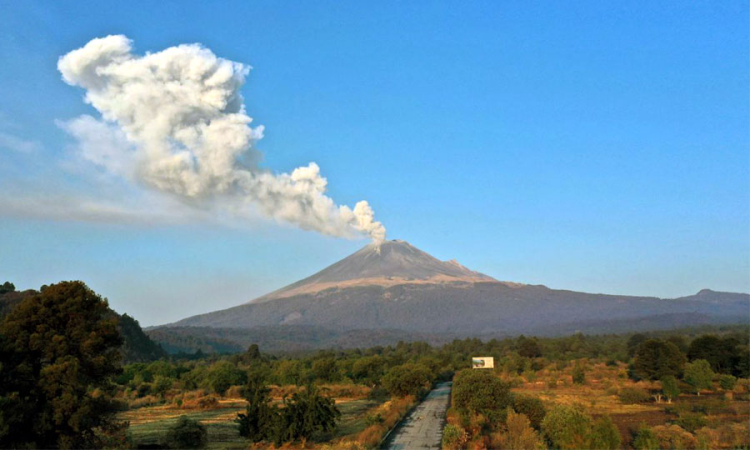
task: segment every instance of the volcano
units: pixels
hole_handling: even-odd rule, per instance
[[[401,240],[388,241],[371,243],[353,254],[313,275],[251,302],[258,303],[280,298],[286,298],[301,294],[318,292],[333,288],[340,289],[349,287],[370,285],[379,286],[392,286],[408,284],[455,284],[485,282],[497,282],[494,278],[468,269],[455,260],[441,261]]]
[[[285,327],[281,335],[292,335],[291,327],[306,327],[329,337],[356,332],[361,337],[373,332],[380,336],[390,333],[399,339],[442,338],[477,336],[505,336],[521,334],[553,335],[577,332],[618,332],[706,324],[747,322],[750,295],[703,290],[695,295],[674,299],[584,293],[504,281],[466,268],[454,260],[442,261],[404,241],[394,240],[368,245],[353,254],[309,277],[236,307],[191,317],[160,327],[162,335],[170,329],[190,334],[199,334],[207,329],[232,329],[234,337],[241,330],[270,330],[274,327]],[[338,339],[339,346],[352,346],[348,342]],[[279,336],[278,330],[273,330],[273,335]]]

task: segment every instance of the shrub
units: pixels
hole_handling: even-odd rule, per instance
[[[523,414],[519,414],[515,413],[510,409],[507,414],[505,432],[500,435],[496,446],[503,449],[524,450],[531,450],[544,449],[544,443],[537,431],[532,428],[529,419]]]
[[[275,428],[276,433],[275,440],[277,446],[283,442],[288,442],[302,439],[307,440],[317,433],[330,431],[335,428],[337,419],[342,415],[332,398],[319,395],[315,386],[311,384],[303,391],[293,394],[290,400],[284,399],[284,407],[279,409],[278,415],[280,421]]]
[[[719,378],[719,384],[723,390],[728,391],[729,391],[733,390],[736,384],[737,379],[733,376],[724,374],[726,375],[721,375]]]
[[[156,395],[163,397],[166,392],[171,388],[173,383],[173,379],[169,378],[159,375],[157,375],[154,380],[152,387],[152,392]]]
[[[510,385],[496,377],[493,373],[485,370],[466,369],[458,372],[454,379],[452,398],[454,407],[464,416],[470,413],[484,415],[492,422],[496,423],[504,421],[506,409],[511,403]]]
[[[586,372],[582,364],[576,363],[573,369],[572,374],[572,379],[573,383],[581,385],[585,384]]]
[[[209,387],[216,393],[222,395],[230,387],[234,385],[241,385],[245,383],[247,378],[245,372],[236,367],[235,365],[228,361],[218,361],[210,367],[206,375],[206,381]]]
[[[546,410],[544,407],[543,403],[539,398],[523,395],[515,395],[513,398],[513,410],[518,413],[526,416],[530,422],[531,426],[537,430],[541,430],[541,424],[546,414]]]
[[[631,404],[644,403],[648,401],[650,397],[647,391],[643,389],[634,387],[627,387],[621,389],[618,395],[619,400],[624,404]]]
[[[710,450],[722,447],[721,446],[720,441],[720,436],[719,431],[704,427],[696,432],[697,446],[696,448],[699,450]]]
[[[166,439],[166,443],[170,448],[179,449],[201,448],[205,446],[207,438],[207,433],[205,428],[202,424],[183,415],[178,420],[178,422],[169,429]]]
[[[693,435],[679,426],[677,425],[663,425],[653,427],[652,430],[656,437],[658,442],[659,448],[666,449],[691,449],[696,447],[697,441]]]
[[[719,434],[720,441],[723,447],[734,448],[750,448],[750,427],[747,426],[747,423],[735,423],[731,424],[725,424],[720,426],[717,430]]]
[[[576,405],[572,406],[560,404],[548,412],[542,423],[542,429],[552,445],[554,447],[558,449],[579,449],[588,448],[588,440],[591,427],[591,417],[585,413],[582,405]]]
[[[465,445],[468,440],[468,433],[464,429],[457,425],[453,424],[447,424],[443,431],[442,444],[444,449],[455,450],[465,448]]]
[[[374,425],[378,425],[383,424],[384,420],[381,414],[377,413],[378,414],[369,414],[365,416],[365,424],[368,426]]]
[[[700,413],[695,413],[688,412],[681,414],[675,423],[681,427],[693,433],[700,428],[704,427],[707,423],[706,419],[704,415]]]
[[[393,367],[382,379],[383,386],[388,390],[391,395],[399,397],[404,397],[408,395],[419,396],[430,388],[431,378],[429,371],[423,366],[414,364],[404,364],[404,365]]]
[[[595,421],[592,428],[590,437],[589,448],[600,450],[616,450],[620,448],[621,442],[621,437],[617,428],[609,416],[604,416]]]
[[[290,442],[302,439],[307,440],[317,433],[330,431],[335,428],[336,422],[341,414],[332,398],[320,396],[314,385],[308,385],[306,389],[293,393],[290,399],[285,398],[283,408],[270,404],[269,390],[261,380],[250,380],[246,389],[248,404],[245,414],[238,414],[237,419],[240,435],[246,437],[255,442],[266,440],[271,440],[278,446],[285,442]]]
[[[641,424],[637,432],[633,441],[633,448],[637,450],[658,450],[661,448],[657,437],[655,433],[649,428],[645,424]]]

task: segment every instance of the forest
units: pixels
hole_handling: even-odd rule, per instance
[[[453,381],[451,403],[443,433],[443,449],[519,448],[676,449],[750,448],[750,329],[745,326],[709,327],[633,334],[591,335],[576,334],[557,338],[522,336],[499,340],[461,339],[438,347],[419,342],[345,350],[321,350],[291,355],[266,353],[258,344],[231,354],[185,354],[169,356],[143,334],[135,319],[112,312],[105,299],[80,282],[63,282],[21,295],[10,283],[0,286],[0,448],[379,448],[385,437],[438,381]],[[495,369],[471,369],[471,356],[493,356]]]

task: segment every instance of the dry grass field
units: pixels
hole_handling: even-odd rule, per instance
[[[549,410],[556,404],[581,404],[592,417],[609,415],[619,430],[625,447],[631,446],[633,434],[643,423],[649,426],[661,426],[679,421],[682,415],[698,412],[705,417],[705,427],[719,429],[734,426],[733,433],[737,433],[738,424],[750,436],[750,400],[746,385],[739,385],[732,391],[726,392],[719,390],[702,392],[700,396],[686,392],[688,387],[683,385],[683,392],[670,403],[663,399],[657,400],[652,394],[660,389],[659,383],[643,381],[634,382],[628,378],[625,364],[610,365],[595,363],[586,365],[586,376],[583,384],[573,383],[572,375],[573,363],[561,368],[547,368],[528,375],[509,379],[514,385],[513,392],[535,396],[541,399]],[[633,402],[624,401],[620,394],[628,390],[648,393],[641,401]]]

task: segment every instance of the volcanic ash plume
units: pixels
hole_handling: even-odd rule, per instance
[[[364,234],[379,242],[385,238],[385,227],[374,219],[373,210],[366,201],[359,201],[354,208],[338,206],[325,194],[327,182],[314,162],[290,173],[274,174],[257,166],[260,154],[252,147],[263,135],[263,126],[250,127],[252,120],[246,113],[240,90],[250,70],[250,66],[216,57],[210,50],[197,45],[181,45],[143,56],[133,55],[129,38],[118,35],[93,40],[60,58],[58,67],[65,82],[86,89],[85,100],[101,113],[102,120],[83,115],[62,125],[79,140],[80,155],[108,172],[129,181],[178,196],[188,203],[197,205],[214,201],[231,209],[254,208],[275,219],[333,236],[350,237]]]

